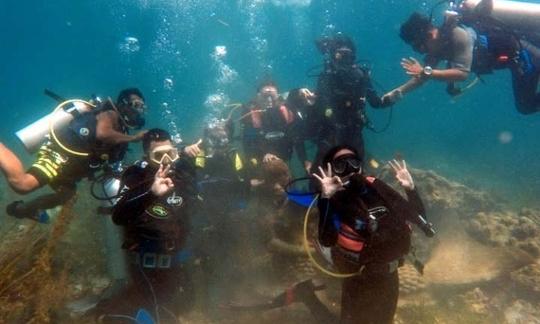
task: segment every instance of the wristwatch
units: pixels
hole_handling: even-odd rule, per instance
[[[424,76],[429,77],[431,76],[433,72],[433,68],[430,66],[426,66],[424,67],[422,72]]]

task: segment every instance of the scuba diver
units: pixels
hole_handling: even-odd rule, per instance
[[[180,157],[177,148],[173,146],[169,132],[158,128],[147,131],[142,140],[144,159],[125,170],[122,176],[123,190],[120,199],[113,208],[112,218],[114,223],[125,228],[125,239],[123,246],[131,260],[128,271],[130,279],[128,286],[116,295],[101,301],[91,313],[104,323],[119,323],[128,316],[120,314],[135,314],[138,309],[143,308],[152,312],[156,322],[176,323],[178,312],[189,310],[194,300],[194,291],[190,277],[183,264],[186,257],[185,246],[190,230],[190,215],[198,199],[195,182],[195,171],[191,162]]]
[[[200,149],[195,159],[195,165],[197,169],[197,182],[200,195],[204,202],[195,214],[195,226],[203,229],[194,233],[195,249],[195,254],[200,256],[202,273],[202,304],[210,312],[218,299],[227,298],[222,294],[231,292],[236,286],[229,279],[237,274],[235,268],[237,260],[235,253],[244,242],[239,234],[242,230],[245,209],[251,193],[252,183],[249,177],[252,173],[252,166],[244,161],[239,151],[231,144],[232,132],[231,120],[214,120],[206,125]]]
[[[307,88],[296,88],[289,91],[286,100],[286,104],[296,116],[294,123],[295,123],[293,135],[295,138],[295,142],[305,142],[307,140],[314,140],[316,137],[316,129],[308,126],[313,125],[314,112],[317,96]],[[312,167],[312,162],[308,157],[304,145],[298,145],[297,154],[299,161],[303,163],[304,169],[308,175]]]
[[[271,81],[266,81],[258,88],[256,98],[246,106],[243,116],[241,117],[243,126],[243,148],[248,160],[257,163],[266,160],[279,158],[285,161],[289,162],[292,156],[293,150],[297,152],[305,152],[304,142],[297,137],[293,135],[295,131],[295,115],[279,95],[277,85]]]
[[[316,94],[317,98],[316,109],[317,115],[314,119],[315,124],[308,126],[317,130],[317,141],[318,151],[316,159],[316,165],[320,165],[321,156],[332,147],[339,144],[348,144],[354,147],[360,154],[364,155],[364,146],[362,130],[367,123],[365,112],[366,101],[374,108],[383,108],[393,105],[395,97],[387,97],[383,99],[379,97],[372,84],[369,70],[356,64],[356,47],[350,38],[342,34],[338,34],[332,37],[323,37],[317,40],[316,44],[320,52],[326,56],[324,70],[319,76]]]
[[[333,275],[343,278],[342,286],[341,315],[338,319],[315,293],[325,286],[313,280],[305,280],[294,285],[284,293],[265,304],[250,306],[231,305],[231,309],[255,309],[266,310],[288,305],[294,302],[302,302],[310,311],[318,323],[358,323],[375,324],[392,323],[397,305],[399,290],[398,269],[402,264],[411,247],[411,228],[409,224],[414,222],[429,238],[436,233],[423,217],[425,210],[405,161],[389,161],[396,178],[406,193],[407,200],[381,180],[364,175],[362,165],[362,157],[352,146],[340,145],[329,150],[323,158],[324,168],[319,166],[319,173],[313,175],[320,185],[320,194],[318,204],[319,218],[317,243],[330,260],[339,273]]]
[[[321,186],[321,198],[317,204],[320,213],[318,239],[322,246],[331,248],[333,262],[339,272],[357,274],[344,279],[342,287],[341,323],[392,323],[397,304],[399,291],[398,267],[402,265],[411,245],[411,230],[409,222],[423,226],[418,215],[425,215],[424,206],[417,192],[412,178],[405,165],[395,161],[391,165],[396,173],[396,177],[406,192],[408,201],[381,180],[362,174],[362,157],[352,146],[342,145],[333,148],[327,152],[323,160],[323,165],[326,169],[319,167],[320,174],[313,174]]]
[[[537,89],[540,73],[540,48],[530,43],[523,34],[498,17],[513,17],[518,20],[521,14],[523,21],[530,22],[527,12],[518,8],[536,8],[536,13],[540,12],[540,5],[531,3],[522,3],[514,1],[506,1],[505,7],[497,6],[500,1],[494,0],[470,1],[463,1],[454,11],[447,11],[445,22],[439,27],[433,25],[431,18],[414,12],[401,27],[399,36],[417,52],[425,55],[424,64],[419,63],[414,57],[402,59],[401,64],[406,73],[412,77],[409,81],[386,94],[385,98],[397,100],[407,93],[417,88],[431,79],[448,83],[447,92],[452,96],[461,94],[463,90],[456,86],[454,82],[465,81],[472,72],[478,76],[492,73],[496,70],[509,69],[511,73],[515,107],[522,114],[532,114],[540,111],[540,94]],[[523,29],[531,35],[540,30],[531,27]],[[437,64],[442,61],[447,61],[447,68],[438,69]],[[471,3],[477,3],[473,8]],[[536,17],[537,23],[540,17]]]
[[[21,139],[25,145],[31,142],[41,143],[44,139],[46,142],[39,148],[37,159],[27,172],[20,160],[10,149],[0,142],[0,167],[12,189],[19,194],[27,194],[48,184],[53,189],[55,193],[42,195],[28,201],[16,201],[9,204],[6,210],[9,215],[22,218],[40,219],[39,212],[62,204],[74,197],[76,190],[76,183],[86,177],[92,177],[93,173],[106,163],[113,163],[123,160],[129,142],[139,141],[143,137],[144,131],[134,135],[128,135],[129,129],[139,129],[143,127],[145,121],[143,115],[146,109],[144,97],[139,89],[129,88],[121,91],[115,104],[109,99],[88,112],[75,114],[71,121],[53,134],[49,133],[46,138],[36,138],[42,131],[32,124],[29,129],[24,131],[30,136]],[[84,154],[74,154],[84,150]],[[91,103],[83,104],[88,108]],[[48,133],[48,127],[44,134]]]
[[[210,205],[214,202],[216,197],[224,200],[215,206],[221,211],[234,209],[240,206],[250,190],[250,182],[247,178],[249,165],[245,163],[239,152],[230,142],[230,133],[229,122],[225,120],[217,120],[208,124],[204,131],[204,135],[200,149],[195,157],[195,164],[197,168],[198,178],[198,183],[203,199],[208,196]]]

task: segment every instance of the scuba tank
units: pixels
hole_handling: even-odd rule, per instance
[[[66,109],[56,109],[52,112],[31,124],[16,132],[16,136],[23,144],[29,153],[37,151],[46,138],[49,133],[51,123],[53,123],[56,129],[65,128],[77,115],[92,111],[92,107],[85,104],[81,101],[76,101],[66,105]]]
[[[493,18],[511,28],[520,31],[534,33],[540,29],[540,3],[523,2],[506,0],[464,0],[459,4],[458,9],[464,16],[467,19],[483,18],[488,17]]]
[[[102,215],[102,229],[105,234],[106,256],[108,274],[112,281],[111,285],[105,293],[106,297],[111,296],[125,286],[128,280],[127,263],[126,252],[122,249],[123,237],[122,228],[114,224],[111,215]],[[102,205],[102,209],[109,210],[115,205],[120,198],[119,194],[121,190],[121,182],[120,177],[123,170],[121,162],[117,162],[112,167],[112,172],[108,172],[102,179],[97,179],[102,186],[103,193],[108,199],[101,199]]]

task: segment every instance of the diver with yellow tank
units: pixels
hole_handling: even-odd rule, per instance
[[[27,194],[48,184],[55,192],[42,195],[28,201],[16,201],[9,204],[6,209],[7,213],[12,216],[40,220],[40,212],[62,204],[72,198],[76,192],[76,183],[85,177],[89,177],[103,165],[121,161],[125,154],[129,142],[139,141],[144,134],[144,130],[135,135],[129,135],[129,130],[142,128],[145,122],[144,115],[146,108],[143,95],[138,88],[129,88],[121,91],[115,104],[110,98],[103,103],[98,100],[90,102],[79,100],[63,100],[52,113],[19,131],[17,135],[29,152],[37,152],[37,159],[27,171],[18,157],[9,149],[0,142],[0,168],[12,189],[19,194]],[[57,100],[62,98],[56,96]]]
[[[455,83],[467,80],[471,72],[479,76],[492,73],[496,70],[507,69],[511,71],[516,110],[523,114],[532,114],[540,111],[540,94],[537,89],[540,76],[540,50],[539,46],[540,24],[540,3],[535,3],[501,0],[464,0],[462,1],[449,1],[450,7],[445,13],[445,21],[440,27],[435,26],[432,21],[433,9],[430,17],[414,12],[400,28],[400,37],[417,52],[426,55],[424,65],[412,57],[402,59],[401,64],[407,74],[412,77],[409,81],[386,94],[386,98],[398,99],[431,79],[448,83],[447,92],[453,96],[459,95],[478,81],[478,77],[468,85],[460,89]],[[436,67],[440,61],[447,61],[447,67],[440,69]],[[440,4],[447,2],[442,0]]]

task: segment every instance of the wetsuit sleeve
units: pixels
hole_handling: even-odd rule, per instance
[[[324,246],[332,246],[336,244],[337,240],[338,233],[334,223],[333,215],[335,213],[332,207],[329,199],[325,199],[321,198],[318,203],[319,215],[318,238],[320,243]]]
[[[377,190],[383,197],[391,206],[394,211],[395,211],[401,214],[399,215],[412,223],[416,224],[420,224],[421,222],[417,215],[421,214],[424,215],[419,211],[424,210],[423,204],[416,190],[407,193],[408,201],[404,198],[396,191],[384,182],[380,180],[376,180],[376,184]]]
[[[370,78],[368,77],[367,76],[366,85],[366,99],[373,108],[383,108],[391,106],[393,102],[389,100],[382,100],[382,97],[379,96],[376,91]]]
[[[451,59],[449,59],[449,65],[451,68],[458,69],[464,72],[470,72],[473,60],[474,40],[468,31],[460,27],[457,27],[452,30],[451,34],[451,38],[452,50]]]
[[[118,225],[127,225],[145,210],[157,197],[150,191],[151,183],[149,182],[137,186],[137,182],[143,182],[144,178],[140,172],[136,172],[134,173],[130,172],[122,177],[122,181],[128,189],[114,207],[112,217],[114,223]]]
[[[318,79],[317,86],[317,105],[319,109],[323,109],[323,110],[330,106],[331,106],[331,101],[330,103],[331,97],[331,86],[330,88],[331,77],[327,74],[323,73]]]
[[[307,160],[307,155],[306,151],[303,131],[302,124],[305,120],[299,120],[297,115],[296,119],[291,127],[289,131],[289,135],[291,138],[294,146],[294,150],[295,150],[299,160],[302,163]]]
[[[425,208],[423,203],[417,190],[415,189],[413,190],[405,190],[409,204],[420,214],[425,217]]]

